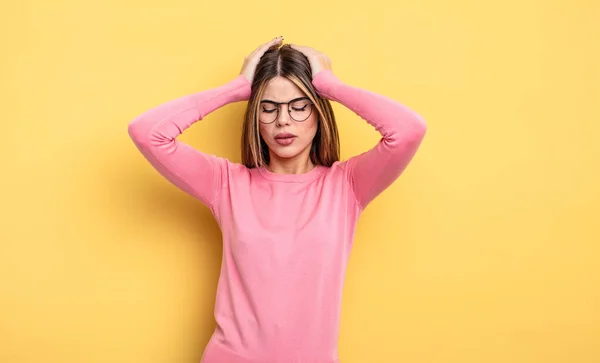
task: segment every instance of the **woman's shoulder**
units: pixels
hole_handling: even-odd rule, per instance
[[[324,172],[324,176],[329,179],[337,181],[342,180],[347,180],[348,170],[348,160],[340,160],[335,162],[330,166],[323,166]]]
[[[328,171],[331,173],[344,173],[347,171],[348,165],[348,160],[338,160],[333,163],[329,168],[328,166]]]
[[[210,164],[217,167],[218,170],[223,174],[230,177],[233,175],[238,176],[244,174],[248,174],[250,171],[250,169],[240,162],[235,161],[230,159],[226,157],[206,153],[205,156],[210,160]]]
[[[220,161],[227,169],[230,173],[243,173],[245,174],[250,172],[252,168],[249,168],[245,165],[242,163],[238,161],[232,160],[226,157],[216,156]]]

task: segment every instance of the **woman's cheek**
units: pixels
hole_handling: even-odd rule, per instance
[[[270,138],[269,137],[268,126],[262,124],[260,125],[259,126],[259,130],[260,134],[267,144],[270,144],[271,142]]]

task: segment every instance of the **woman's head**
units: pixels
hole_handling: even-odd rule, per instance
[[[334,115],[330,102],[318,95],[312,84],[311,67],[306,57],[300,52],[287,45],[271,47],[262,57],[256,68],[251,87],[251,93],[245,115],[242,136],[242,163],[250,168],[268,165],[272,158],[286,160],[308,156],[314,165],[330,166],[339,159],[339,137]],[[294,136],[286,140],[285,136]]]

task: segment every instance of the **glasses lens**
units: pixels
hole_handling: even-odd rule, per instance
[[[261,102],[259,113],[259,121],[263,123],[270,123],[274,121],[277,116],[278,111],[277,109],[277,105],[266,102]]]
[[[292,118],[297,121],[304,121],[310,116],[312,109],[310,101],[306,99],[303,99],[292,102],[290,105],[290,113]]]
[[[293,102],[289,104],[289,111],[291,118],[298,122],[305,121],[310,115],[312,111],[312,106],[311,102],[307,99],[301,99]],[[277,117],[278,113],[278,109],[277,105],[269,102],[261,102],[260,106],[259,115],[259,121],[262,123],[270,123],[274,122]]]

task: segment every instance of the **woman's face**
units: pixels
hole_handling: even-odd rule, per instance
[[[276,157],[283,159],[287,159],[305,155],[308,159],[310,152],[311,146],[318,127],[318,113],[315,107],[310,104],[308,98],[298,100],[288,105],[284,104],[278,105],[266,102],[261,102],[259,109],[259,123],[260,134],[269,147],[271,158]],[[307,96],[293,82],[284,77],[279,76],[270,80],[266,87],[261,101],[287,102]],[[263,123],[274,120],[270,123]]]

